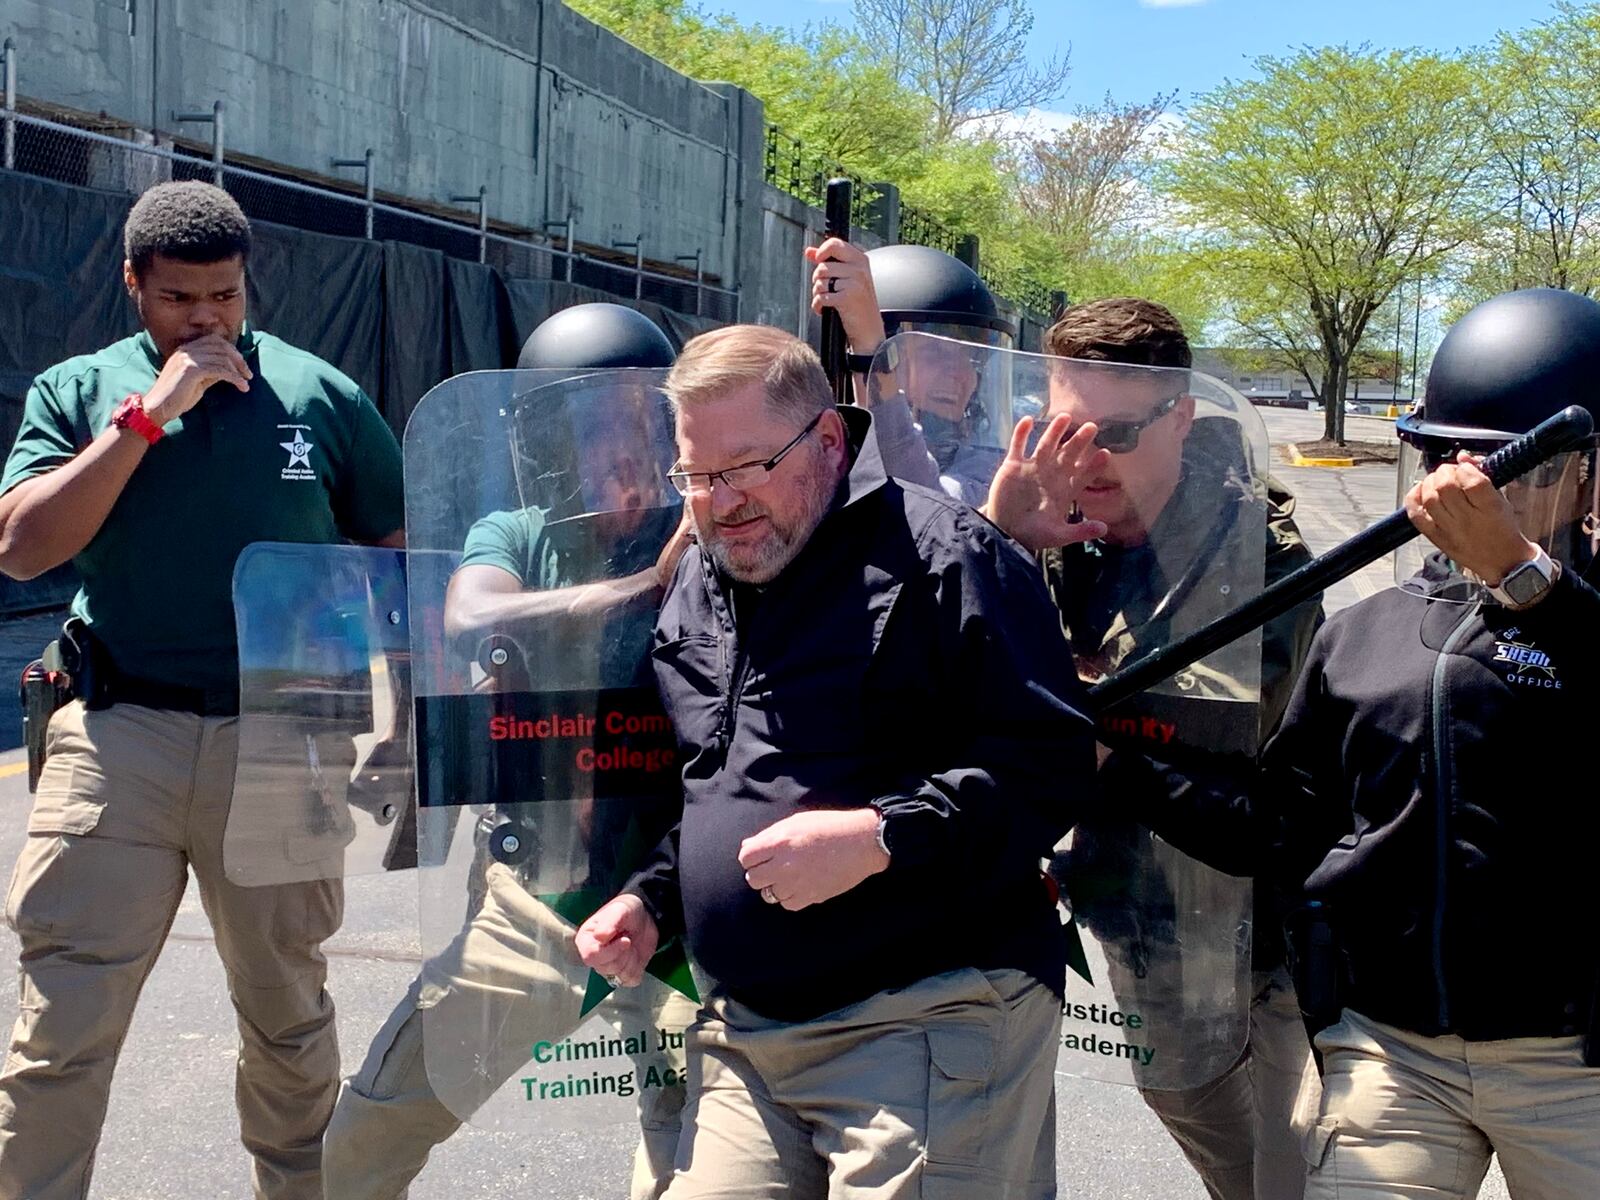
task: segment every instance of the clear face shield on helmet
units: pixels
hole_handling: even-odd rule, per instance
[[[914,331],[899,333],[881,346],[873,372],[869,376],[873,410],[904,406],[918,441],[937,471],[942,489],[972,506],[982,505],[990,481],[1003,460],[1015,422],[1012,409],[1012,372],[999,357],[1011,353],[1007,347]],[[991,330],[997,339],[1005,336]]]
[[[627,514],[679,505],[679,498],[667,481],[665,467],[675,456],[671,416],[654,372],[615,370],[564,381],[557,387],[543,386],[518,395],[506,408],[516,483],[523,503],[543,508],[548,522],[600,514]]]
[[[1500,490],[1512,508],[1524,536],[1542,548],[1564,570],[1589,579],[1600,540],[1600,481],[1595,470],[1599,435],[1586,446],[1554,456]],[[1495,601],[1483,582],[1448,559],[1430,542],[1420,537],[1399,548],[1394,555],[1395,582],[1399,585],[1425,588],[1430,598],[1460,602]],[[1397,504],[1402,505],[1411,489],[1439,466],[1454,462],[1461,448],[1483,457],[1505,443],[1498,439],[1469,444],[1434,440],[1418,445],[1402,438],[1397,471]]]

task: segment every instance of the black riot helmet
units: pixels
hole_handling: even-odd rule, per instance
[[[926,246],[899,244],[871,250],[867,255],[887,335],[911,331],[932,333],[967,341],[1010,348],[1015,341],[1016,327],[1000,315],[993,295],[975,270],[948,253]]]
[[[1434,357],[1420,408],[1396,422],[1402,443],[1397,482],[1400,499],[1428,470],[1454,459],[1459,449],[1485,455],[1570,405],[1584,407],[1600,422],[1600,303],[1572,292],[1542,287],[1505,293],[1477,305],[1451,327]],[[1600,480],[1595,472],[1595,437],[1588,444],[1554,457],[1500,489],[1516,512],[1523,534],[1568,568],[1587,575],[1594,567]],[[1396,579],[1403,579],[1421,548],[1396,552]],[[1460,598],[1477,598],[1477,590],[1468,587]]]
[[[517,364],[519,370],[543,369],[596,370],[611,368],[663,368],[672,366],[677,356],[669,339],[651,319],[636,310],[612,303],[596,302],[575,305],[553,314],[532,331],[520,351]]]
[[[1600,428],[1600,303],[1572,292],[1547,287],[1507,292],[1477,305],[1451,327],[1434,357],[1420,408],[1396,422],[1401,439],[1440,458],[1456,449],[1488,450],[1523,433],[1572,403],[1590,410]]]

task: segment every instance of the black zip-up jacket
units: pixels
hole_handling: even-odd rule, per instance
[[[794,561],[769,586],[731,588],[696,546],[684,556],[658,621],[655,654],[658,683],[682,749],[683,820],[629,885],[655,917],[664,939],[682,932],[691,954],[720,990],[774,1020],[801,1021],[935,974],[963,967],[1022,969],[1061,994],[1065,940],[1038,866],[1073,822],[1077,796],[1094,785],[1092,737],[1068,645],[1052,631],[1053,609],[1034,564],[981,516],[946,495],[887,478],[864,410],[841,410],[859,451],[833,507]],[[736,856],[742,840],[799,810],[871,806],[892,815],[894,856],[890,868],[829,901],[793,913],[766,903],[747,884]]]
[[[1192,781],[1143,815],[1164,837],[1226,871],[1272,870],[1327,915],[1342,979],[1337,1005],[1428,1036],[1452,1033],[1474,1040],[1579,1034],[1589,1029],[1600,971],[1600,942],[1591,929],[1600,818],[1586,745],[1600,704],[1600,592],[1565,572],[1549,596],[1524,612],[1429,598],[1439,585],[1423,575],[1331,617],[1317,637],[1280,729],[1263,753],[1261,774],[1250,794]],[[1291,931],[1291,946],[1304,962],[1312,949]]]

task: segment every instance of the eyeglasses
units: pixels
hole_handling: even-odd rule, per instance
[[[666,476],[681,495],[708,495],[713,489],[715,482],[719,479],[736,491],[750,491],[765,485],[770,479],[775,467],[814,429],[824,414],[820,411],[794,438],[767,460],[737,465],[720,471],[700,472],[672,471]]]
[[[1114,421],[1096,422],[1098,427],[1094,442],[1095,446],[1116,454],[1130,453],[1137,448],[1141,433],[1171,411],[1182,397],[1183,392],[1163,399],[1144,419],[1133,421]],[[1063,443],[1077,433],[1083,425],[1079,424],[1070,427],[1061,438]]]

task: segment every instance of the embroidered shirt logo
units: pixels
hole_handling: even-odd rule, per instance
[[[1505,671],[1506,681],[1513,684],[1549,688],[1561,688],[1562,684],[1557,675],[1557,671],[1549,655],[1533,646],[1515,641],[1507,640],[1495,642],[1494,664],[1512,669]],[[1516,631],[1508,631],[1514,637]]]
[[[308,460],[314,444],[306,440],[304,434],[311,427],[303,425],[279,425],[278,429],[291,431],[290,441],[279,442],[280,447],[289,453],[289,462],[280,475],[283,480],[316,480],[317,474]]]

